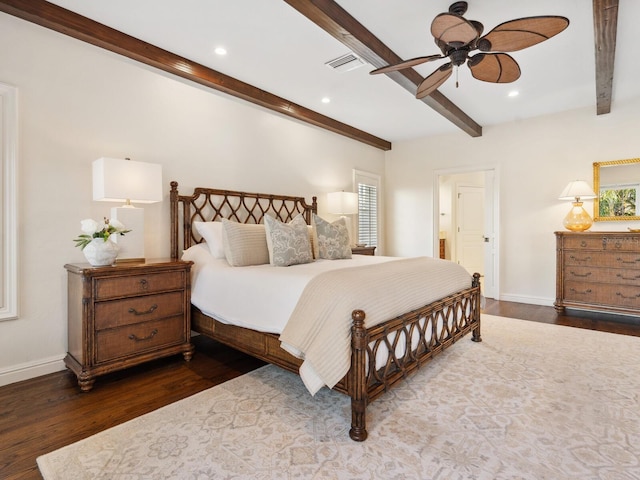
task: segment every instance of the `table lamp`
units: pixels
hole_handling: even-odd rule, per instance
[[[162,201],[162,168],[160,164],[132,161],[128,158],[120,159],[103,157],[94,161],[92,165],[93,175],[93,201],[102,201],[123,202],[123,206],[111,208],[111,218],[116,219],[122,223],[130,232],[123,236],[116,236],[115,240],[119,247],[118,262],[131,261],[144,261],[145,257],[144,246],[144,209],[132,206],[132,203],[154,203]]]
[[[561,193],[559,199],[572,201],[572,207],[563,222],[564,226],[570,231],[579,232],[586,231],[592,226],[593,222],[591,217],[584,208],[581,200],[586,199],[592,199],[596,198],[596,194],[586,182],[581,180],[577,180],[569,183]]]

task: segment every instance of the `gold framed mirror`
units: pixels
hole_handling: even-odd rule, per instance
[[[640,220],[640,210],[637,203],[640,198],[640,158],[600,162],[593,162],[594,191],[597,195],[594,201],[594,221],[627,221]]]

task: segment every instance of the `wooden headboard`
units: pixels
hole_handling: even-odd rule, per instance
[[[310,225],[312,213],[317,213],[317,197],[313,196],[311,205],[307,204],[303,197],[241,192],[198,187],[194,191],[192,195],[180,195],[178,191],[178,182],[172,181],[170,185],[171,247],[171,259],[179,259],[182,250],[203,241],[193,227],[193,221],[219,221],[225,218],[242,223],[250,223],[257,224],[262,223],[264,215],[268,213],[283,222],[289,222],[300,213]]]

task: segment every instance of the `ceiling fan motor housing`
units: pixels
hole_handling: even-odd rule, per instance
[[[468,57],[469,49],[465,47],[464,49],[454,50],[449,53],[449,57],[454,66],[458,66],[462,65]]]

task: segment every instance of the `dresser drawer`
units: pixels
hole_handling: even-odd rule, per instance
[[[640,237],[636,236],[597,235],[577,235],[573,236],[566,236],[563,240],[564,249],[612,251],[636,251],[640,250]]]
[[[619,284],[640,286],[640,269],[636,270],[626,269],[602,268],[575,266],[568,266],[564,271],[565,280],[570,281]]]
[[[185,282],[185,271],[178,271],[176,272],[168,272],[140,275],[133,275],[129,276],[100,278],[96,280],[95,287],[95,300],[102,300],[117,297],[137,295],[164,291],[184,288]]]
[[[592,252],[586,251],[582,252],[576,251],[568,251],[564,253],[563,261],[565,269],[574,266],[603,267],[631,269],[640,269],[640,253],[622,252]]]
[[[155,321],[142,323],[105,330],[96,333],[96,363],[106,362],[121,357],[138,354],[147,351],[151,351],[159,347],[185,342],[185,325],[182,317],[178,316]]]
[[[98,302],[95,305],[95,329],[99,330],[149,321],[171,316],[180,315],[184,313],[184,291],[177,291],[163,294],[149,295],[118,300]]]
[[[596,284],[585,282],[579,282],[567,281],[565,284],[565,299],[569,301],[582,302],[588,304],[595,304],[630,307],[640,308],[640,286],[601,284]]]

